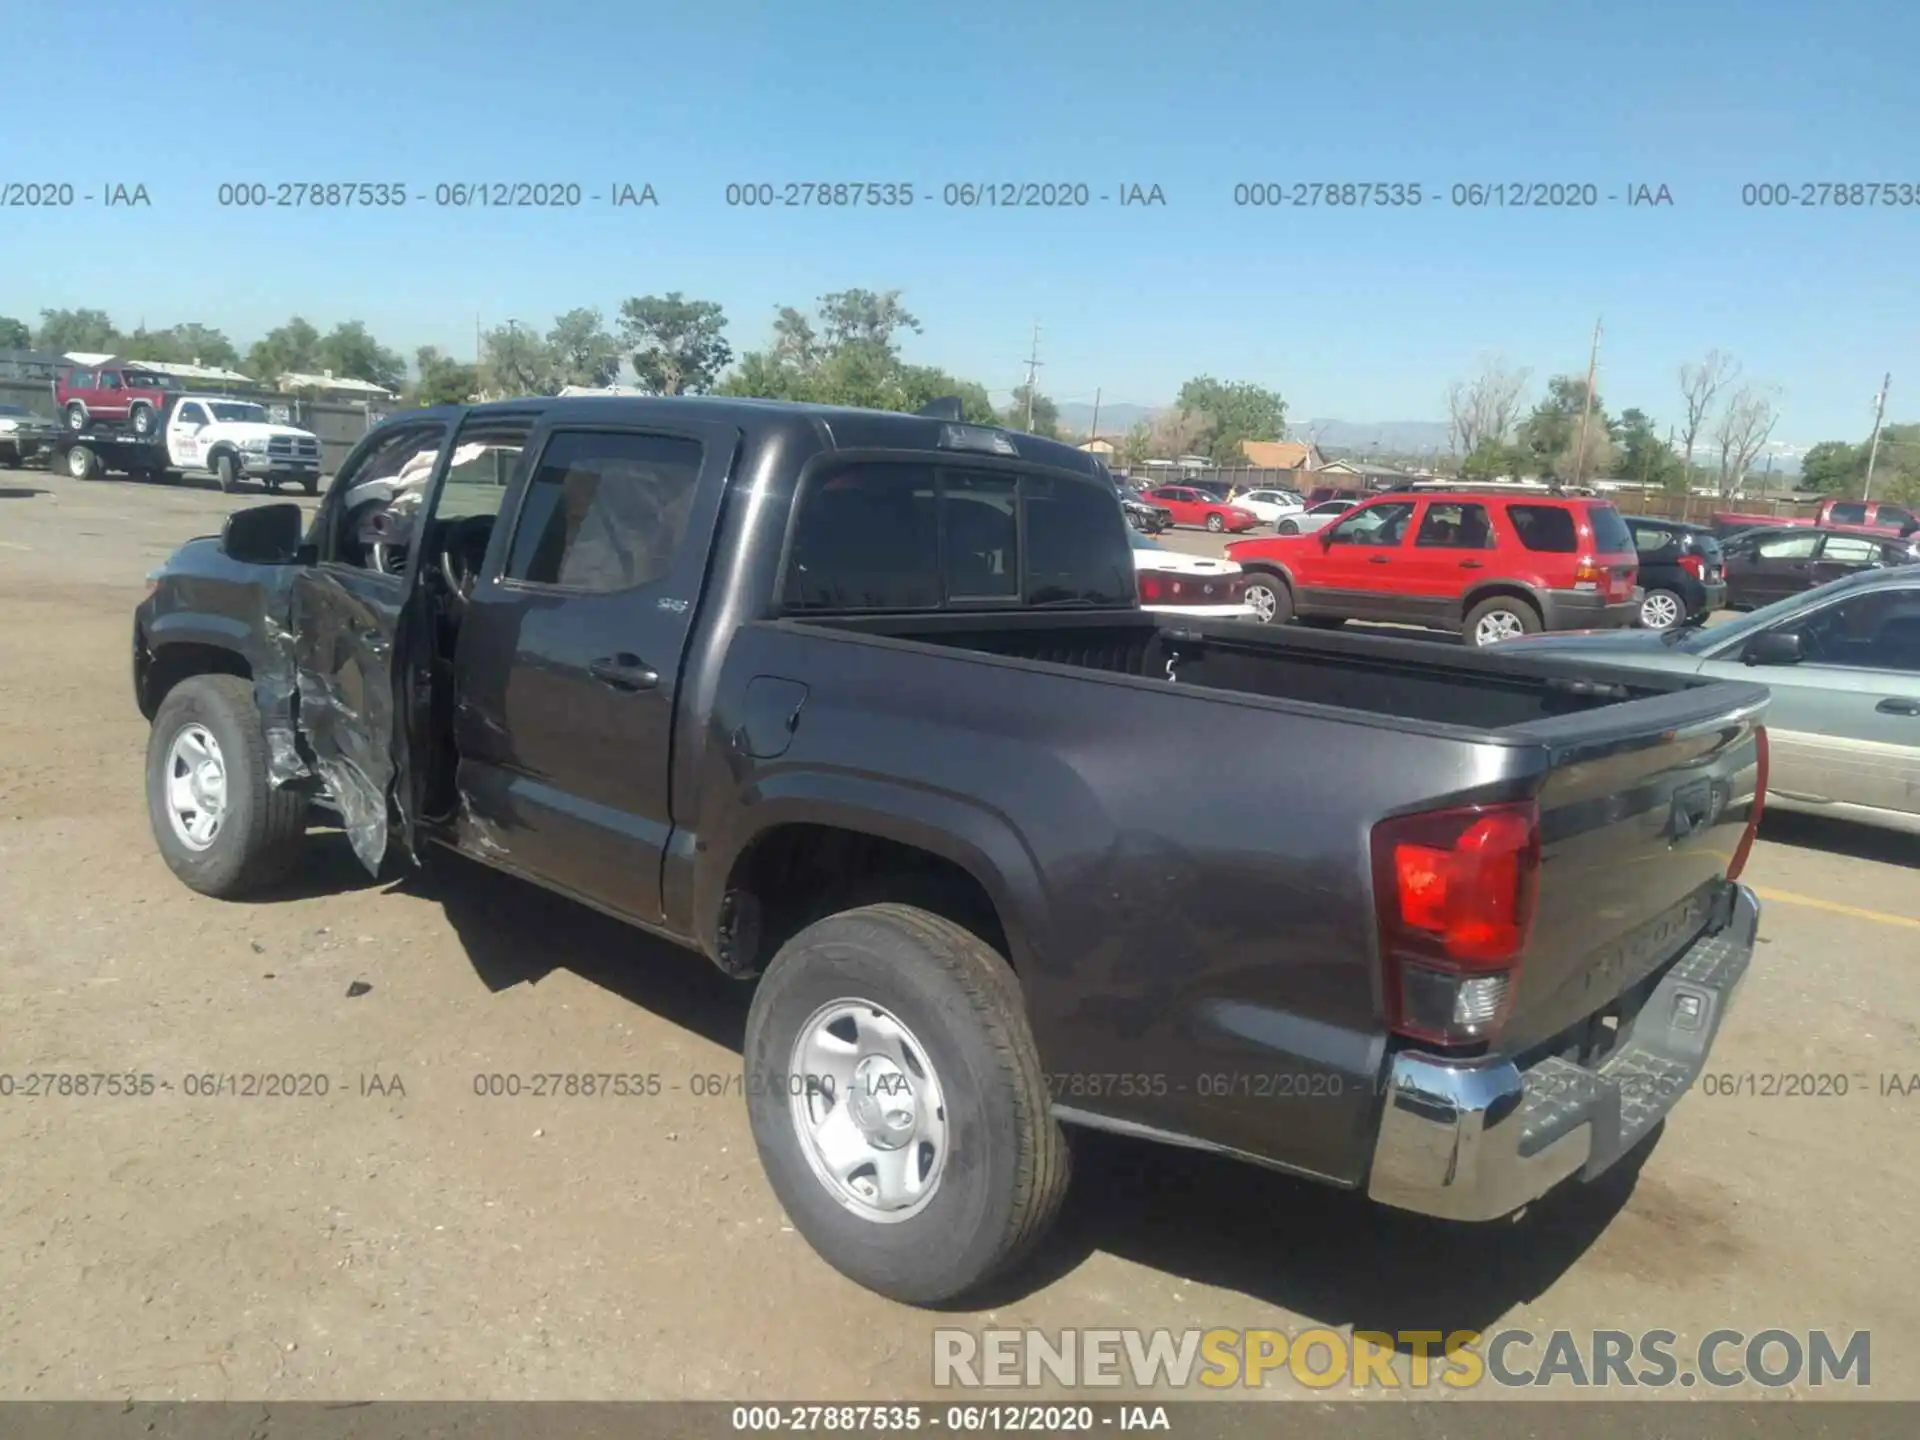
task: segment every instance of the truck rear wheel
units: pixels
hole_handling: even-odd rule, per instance
[[[1507,596],[1494,596],[1476,605],[1467,615],[1465,621],[1465,637],[1470,646],[1483,647],[1524,634],[1534,634],[1541,631],[1543,624],[1540,614],[1530,603]]]
[[[310,496],[317,495],[319,488],[319,477],[315,475],[304,476],[301,482],[304,493]]]
[[[1250,570],[1247,574],[1244,596],[1246,602],[1254,612],[1254,617],[1259,623],[1281,625],[1288,623],[1293,615],[1293,603],[1290,590],[1286,583],[1270,572]]]
[[[88,423],[87,411],[82,403],[76,401],[68,404],[64,411],[65,422],[69,431],[76,434],[84,432]]]
[[[194,891],[220,898],[236,897],[264,888],[285,877],[300,856],[308,806],[305,794],[270,785],[265,743],[249,680],[218,673],[188,678],[169,692],[154,719],[147,752],[147,791],[151,826],[160,852],[171,870]]]
[[[234,493],[238,487],[238,473],[232,455],[222,454],[215,457],[213,469],[221,490],[226,493]]]
[[[129,421],[134,434],[143,439],[149,438],[153,433],[155,428],[155,418],[153,406],[137,402],[129,411]]]
[[[796,1228],[829,1264],[865,1287],[908,1304],[936,1305],[972,1291],[1024,1260],[1056,1216],[1069,1182],[1069,1151],[1049,1098],[1018,984],[1006,960],[970,931],[933,913],[896,902],[843,911],[806,927],[780,948],[759,985],[749,1013],[744,1051],[749,1117],[764,1171]]]
[[[103,466],[97,454],[86,445],[74,445],[66,452],[66,466],[68,474],[74,479],[84,480],[97,478],[103,471]]]

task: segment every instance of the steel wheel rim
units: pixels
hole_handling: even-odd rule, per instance
[[[821,1006],[798,1029],[788,1065],[789,1113],[801,1149],[817,1179],[843,1208],[865,1220],[898,1224],[922,1212],[938,1191],[950,1145],[943,1090],[925,1048],[897,1016],[869,1001],[845,997]]]
[[[219,744],[205,725],[189,724],[178,731],[168,751],[164,778],[167,815],[177,839],[189,849],[199,853],[211,847],[218,835],[228,803],[227,771]]]
[[[1218,515],[1210,515],[1206,521],[1206,528],[1213,532],[1218,533],[1224,529],[1224,522]]]
[[[1262,623],[1271,623],[1277,609],[1277,597],[1270,586],[1264,581],[1248,585],[1245,591],[1245,599]]]
[[[1476,644],[1485,645],[1520,636],[1525,633],[1519,617],[1514,612],[1501,610],[1492,612],[1482,617],[1475,627]]]
[[[68,471],[71,478],[85,478],[88,470],[88,465],[86,453],[80,449],[76,448],[68,452]]]
[[[1642,623],[1648,628],[1659,630],[1670,628],[1680,620],[1680,607],[1677,598],[1664,592],[1653,592],[1644,597],[1641,608]]]

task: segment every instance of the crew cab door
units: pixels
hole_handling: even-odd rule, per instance
[[[313,531],[317,561],[297,574],[291,587],[288,627],[295,675],[297,724],[358,858],[370,873],[378,874],[387,849],[396,768],[405,743],[396,696],[409,596],[419,579],[414,540],[431,481],[445,459],[453,426],[444,414],[373,432],[354,449],[333,480]]]
[[[1334,614],[1357,619],[1400,621],[1418,617],[1419,604],[1402,592],[1404,544],[1416,506],[1410,501],[1384,500],[1357,507],[1324,531],[1320,555],[1307,554],[1296,575],[1297,606],[1302,613]]]
[[[212,420],[205,406],[197,400],[187,400],[176,405],[167,423],[165,438],[170,461],[174,466],[184,469],[204,468],[207,446],[201,438]]]
[[[493,547],[462,617],[454,677],[460,848],[624,916],[652,924],[662,921],[662,869],[674,820],[669,781],[682,664],[739,435],[734,427],[678,420],[640,427],[565,420],[536,430],[512,500],[513,518]]]

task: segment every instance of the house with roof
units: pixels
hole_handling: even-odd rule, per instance
[[[286,393],[307,395],[318,399],[357,402],[371,402],[395,399],[395,392],[375,383],[348,376],[336,376],[330,369],[318,374],[303,372],[285,372],[278,377],[279,390]]]
[[[1328,462],[1320,468],[1322,474],[1346,476],[1358,481],[1366,488],[1387,489],[1408,483],[1416,478],[1412,473],[1398,468],[1360,460],[1339,459]]]
[[[1116,438],[1108,436],[1093,435],[1075,447],[1082,451],[1099,456],[1104,459],[1109,459],[1117,453],[1119,442]]]
[[[1241,449],[1251,467],[1258,469],[1296,469],[1314,471],[1321,469],[1326,462],[1318,447],[1310,442],[1286,441],[1247,441],[1242,443]]]

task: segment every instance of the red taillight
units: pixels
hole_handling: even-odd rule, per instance
[[[1399,1034],[1451,1045],[1484,1041],[1495,1034],[1510,1008],[1515,975],[1533,920],[1541,859],[1537,806],[1531,801],[1396,817],[1374,826],[1371,849],[1389,1025]]]
[[[1688,575],[1697,580],[1703,579],[1706,567],[1705,557],[1695,554],[1686,554],[1679,557],[1678,564]]]
[[[1598,589],[1607,574],[1606,568],[1598,565],[1590,558],[1582,557],[1577,561],[1574,578],[1576,589]]]
[[[1765,794],[1769,777],[1769,743],[1765,726],[1756,726],[1754,733],[1756,752],[1755,790],[1746,825],[1727,870],[1728,880],[1737,880],[1743,871],[1755,840],[1764,809]]]
[[[1158,603],[1163,599],[1163,580],[1157,573],[1143,571],[1138,574],[1139,598],[1143,604]]]

